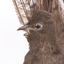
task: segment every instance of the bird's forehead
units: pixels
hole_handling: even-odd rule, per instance
[[[44,11],[37,11],[37,13],[36,11],[30,20],[28,24],[32,24],[31,25],[38,23],[42,23],[49,19],[50,19],[51,16],[48,12]]]

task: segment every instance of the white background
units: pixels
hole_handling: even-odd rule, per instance
[[[21,26],[19,22],[14,8],[12,0],[0,0],[0,64],[23,64],[24,58],[26,54],[28,51],[28,43],[24,36],[23,37],[24,32],[22,31],[17,31],[17,27],[18,28]]]

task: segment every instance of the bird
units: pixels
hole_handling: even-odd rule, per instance
[[[23,30],[27,32],[23,35],[26,37],[26,38],[29,44],[29,52],[26,54],[24,63],[22,64],[64,64],[64,55],[62,51],[61,52],[61,47],[59,45],[56,40],[56,36],[55,23],[54,25],[55,20],[52,18],[52,14],[49,13],[49,12],[42,10],[36,10],[38,11],[34,11],[34,13],[32,17],[27,24],[26,24],[18,29],[19,30]]]
[[[63,16],[62,18],[61,16],[63,15],[62,12],[63,9],[62,9],[61,5],[57,5],[61,3],[59,2],[58,1],[60,0],[56,1],[58,0],[29,0],[31,1],[27,0],[26,1],[24,0],[13,0],[14,4],[16,8],[17,14],[18,12],[19,19],[21,24],[22,24],[24,25],[17,30],[22,30],[26,32],[24,35],[26,38],[29,44],[29,50],[25,57],[24,63],[22,64],[64,64],[64,23],[62,21]],[[26,8],[28,7],[29,9]],[[23,13],[24,12],[26,13]]]

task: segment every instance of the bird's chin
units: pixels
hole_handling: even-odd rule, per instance
[[[23,35],[27,38],[29,34],[27,33],[26,33]]]
[[[24,35],[27,39],[30,33],[29,30],[26,30],[26,33]]]

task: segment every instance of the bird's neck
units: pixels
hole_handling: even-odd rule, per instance
[[[31,41],[30,43],[29,41],[29,46],[30,50],[34,50],[41,47],[41,45],[39,41]]]
[[[58,44],[57,46],[56,42],[52,43],[54,42],[49,42],[46,37],[42,36],[41,37],[42,39],[35,41],[37,40],[31,41],[30,39],[29,46],[30,44],[29,48],[30,46],[30,51],[33,50],[34,51],[39,50],[43,51],[45,53],[49,53],[58,54],[60,50]],[[37,51],[37,52],[38,52],[39,51]]]

